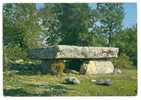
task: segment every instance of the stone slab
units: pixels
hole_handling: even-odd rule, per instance
[[[33,59],[41,59],[39,60],[46,59],[101,59],[110,58],[117,57],[118,55],[119,48],[118,50],[118,48],[110,47],[93,47],[89,46],[91,47],[86,46],[88,47],[82,46],[84,47],[80,46],[76,46],[62,45],[55,45],[57,46],[52,46],[45,48],[40,48],[30,49],[28,52],[28,56]]]

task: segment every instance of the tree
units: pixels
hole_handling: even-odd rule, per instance
[[[121,48],[120,49],[120,53],[123,53],[127,55],[127,57],[128,55],[131,61],[132,61],[135,66],[137,66],[137,26],[136,25],[130,28],[126,28],[117,34],[113,37],[114,46]]]
[[[88,31],[89,26],[90,28],[90,20],[92,17],[92,13],[93,13],[89,7],[88,4],[45,4],[45,8],[56,16],[56,21],[57,19],[60,26],[59,28],[58,26],[58,33],[60,33],[61,34],[57,35],[61,37],[61,42],[60,40],[59,44],[73,45],[76,45],[87,46],[92,44],[93,40],[92,33],[91,35]],[[68,62],[69,68],[79,69],[79,67],[82,63],[84,61],[76,60],[72,60]]]
[[[119,32],[120,30],[121,32],[122,27],[122,23],[124,16],[124,10],[122,4],[114,3],[116,4],[112,3],[98,3],[97,6],[96,11],[97,9],[98,19],[99,19],[98,24],[101,27],[98,27],[102,30],[100,32],[105,36],[107,41],[106,45],[108,46],[112,46],[112,39],[113,35]]]
[[[54,4],[45,4],[45,8],[43,8],[43,9],[39,11],[40,16],[39,20],[40,18],[40,24],[42,31],[41,33],[43,37],[43,42],[45,46],[47,46],[59,44],[62,39],[61,40],[62,35],[60,31],[59,32],[60,25],[60,21],[59,21],[55,12],[53,12],[54,8]]]
[[[59,32],[60,32],[62,37],[62,42],[61,40],[60,44],[79,45],[80,45],[81,40],[80,35],[82,35],[78,33],[83,33],[87,34],[88,32],[88,28],[89,24],[90,12],[89,14],[90,10],[88,4],[52,4],[51,7],[51,11],[56,14],[58,20],[59,20],[61,27],[60,25]],[[49,8],[49,5],[47,5],[45,6]]]
[[[20,32],[21,34],[21,30],[19,30],[16,24],[15,11],[16,8],[15,8],[14,4],[5,4],[3,8],[3,22],[4,20],[3,27],[4,41],[4,45],[11,46],[11,47],[16,45],[23,46],[22,41],[20,38],[19,36],[21,35]],[[19,41],[18,40],[21,40],[19,44]]]
[[[5,66],[6,68],[11,62],[15,62],[15,60],[23,59],[24,60],[29,60],[27,57],[27,52],[25,51],[29,48],[34,48],[41,47],[41,44],[39,40],[39,33],[41,30],[39,25],[38,24],[38,13],[36,9],[35,4],[22,4],[6,3],[8,4],[4,4],[3,11],[3,32],[4,54],[4,63],[6,63]]]
[[[4,43],[5,45],[9,45],[9,43],[12,47],[15,46],[25,48],[40,47],[38,42],[39,34],[40,30],[41,32],[40,26],[38,24],[38,14],[36,9],[35,4],[5,4],[3,9],[4,17]]]

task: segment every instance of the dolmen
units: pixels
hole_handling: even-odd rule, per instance
[[[101,47],[83,46],[79,46],[61,45],[57,45],[53,46],[49,46],[45,48],[39,48],[29,49],[28,54],[28,55],[31,59],[35,59],[43,61],[42,62],[41,67],[45,73],[52,70],[50,66],[51,64],[58,63],[62,62],[62,61],[75,59],[77,60],[79,59],[84,60],[88,60],[88,63],[85,63],[81,65],[80,70],[80,74],[104,74],[113,73],[114,69],[114,67],[111,61],[112,57],[113,58],[119,57],[118,56],[119,49],[114,47]]]

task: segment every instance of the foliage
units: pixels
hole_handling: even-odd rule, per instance
[[[26,60],[30,60],[27,58],[27,54],[25,49],[24,48],[16,47],[10,47],[12,48],[8,47],[4,47],[4,56],[3,54],[4,59],[3,57],[4,63],[4,67],[7,67],[3,69],[5,70],[9,70],[8,69],[10,63],[15,63],[16,60],[24,60],[22,61]]]
[[[25,49],[17,47],[12,47],[14,48],[4,48],[4,52],[5,56],[9,59],[7,60],[13,62],[20,59],[25,59],[23,60],[27,59],[27,55]]]
[[[114,46],[120,48],[120,53],[123,53],[128,56],[130,61],[133,61],[133,63],[136,67],[137,65],[137,26],[134,26],[130,28],[127,28],[123,30],[114,36],[113,40]]]
[[[4,39],[4,43],[5,45],[9,45],[13,47],[14,46],[18,46],[24,48],[31,48],[40,46],[38,42],[39,42],[37,38],[39,34],[38,34],[40,31],[40,27],[37,22],[38,18],[37,12],[36,9],[35,4],[5,4],[3,9],[4,15],[3,17],[4,21]]]
[[[115,67],[116,68],[125,69],[123,68],[128,69],[132,69],[133,67],[133,62],[129,60],[131,59],[126,55],[124,54],[120,54],[119,57],[114,59],[113,62],[113,63]]]
[[[79,39],[78,37],[79,43],[79,45],[84,46],[93,46],[94,44],[95,43],[93,34],[89,33],[85,34],[87,33],[79,33]]]
[[[60,44],[78,45],[80,45],[79,42],[80,42],[79,39],[80,38],[79,33],[84,32],[86,35],[88,31],[89,20],[90,16],[90,10],[88,6],[88,4],[54,4],[52,8],[52,10],[55,14],[56,13],[58,19],[60,23],[60,26],[59,31],[62,35],[62,40]]]
[[[62,39],[61,40],[62,35],[60,31],[59,30],[60,26],[60,22],[57,17],[56,13],[55,13],[52,11],[54,6],[53,5],[55,4],[45,4],[46,6],[45,8],[38,12],[40,15],[39,20],[40,18],[39,22],[42,30],[41,34],[40,32],[43,42],[43,43],[45,47],[48,46],[52,45],[56,45],[60,43]]]
[[[3,30],[4,38],[3,36],[4,47],[4,64],[7,63],[5,66],[7,66],[8,62],[12,60],[12,61],[20,59],[29,59],[25,56],[27,55],[26,50],[30,48],[39,48],[46,47],[52,45],[64,44],[68,45],[91,46],[112,46],[120,48],[120,53],[124,54],[124,55],[128,56],[129,60],[127,62],[132,62],[136,67],[137,63],[137,30],[136,26],[131,28],[122,29],[122,22],[124,17],[124,13],[123,4],[111,3],[98,3],[96,9],[91,9],[88,3],[68,4],[63,3],[61,4],[44,4],[45,6],[43,9],[39,10],[36,9],[36,4],[24,4],[8,3],[3,5]],[[83,61],[70,61],[68,65],[72,66],[79,66],[76,69],[80,67],[80,66]],[[5,59],[9,59],[7,62]]]
[[[103,36],[104,34],[105,39],[108,40],[105,44],[105,45],[110,46],[112,46],[112,39],[113,35],[120,31],[122,28],[122,23],[124,16],[124,10],[122,4],[116,3],[99,3],[98,2],[97,7],[98,20],[99,27],[101,31],[100,31]]]

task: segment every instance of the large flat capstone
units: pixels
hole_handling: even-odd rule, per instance
[[[118,52],[119,50],[118,48],[110,47],[92,47],[86,46],[88,47],[83,46],[79,47],[81,46],[76,46],[60,45],[55,45],[57,46],[52,46],[45,48],[40,48],[30,49],[28,52],[29,57],[33,59],[100,59],[117,57]]]

